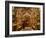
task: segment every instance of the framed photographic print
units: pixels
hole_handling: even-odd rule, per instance
[[[22,36],[27,36],[40,35],[44,35],[45,33],[45,4],[43,3],[30,2],[26,2],[12,1],[5,1],[5,37],[9,37]]]

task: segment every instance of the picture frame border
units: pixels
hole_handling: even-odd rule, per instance
[[[45,3],[41,3],[33,2],[26,2],[14,1],[5,1],[5,37],[13,37],[24,36],[30,36],[41,35],[45,35]],[[35,34],[36,33],[32,34],[24,34],[12,35],[9,34],[9,4],[11,3],[15,4],[13,3],[22,4],[27,4],[38,5],[43,5],[43,33],[39,33]]]

